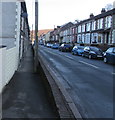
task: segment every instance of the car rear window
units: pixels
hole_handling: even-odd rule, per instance
[[[91,50],[96,51],[101,51],[101,49],[95,47],[91,47]]]

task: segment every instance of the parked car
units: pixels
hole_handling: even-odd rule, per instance
[[[71,52],[72,48],[73,47],[69,44],[63,44],[59,47],[59,51],[66,52]]]
[[[84,48],[84,52],[82,54],[83,58],[84,56],[90,58],[88,59],[95,58],[103,58],[103,51],[99,48],[91,46],[87,46]]]
[[[53,44],[49,43],[47,43],[46,46],[51,48]]]
[[[54,49],[58,49],[59,48],[59,44],[56,43],[52,45],[51,48]]]
[[[115,64],[115,47],[110,47],[104,54],[104,62],[106,63],[110,63]]]
[[[44,45],[43,42],[39,42],[39,45]]]
[[[82,55],[82,54],[84,51],[84,46],[74,46],[72,50],[72,54],[75,55]]]

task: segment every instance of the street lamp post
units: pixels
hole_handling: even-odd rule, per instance
[[[35,42],[36,40],[35,44],[36,42],[35,47],[35,65],[34,63],[35,72],[37,72],[38,64],[38,0],[35,0]]]

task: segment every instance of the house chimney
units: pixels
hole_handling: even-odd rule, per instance
[[[90,16],[90,18],[94,17],[93,13],[91,13]]]
[[[102,8],[101,13],[105,13],[106,12],[105,8]]]
[[[60,26],[57,26],[57,28],[60,28]]]

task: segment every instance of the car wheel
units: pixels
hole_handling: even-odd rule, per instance
[[[104,57],[104,63],[107,63],[107,59],[108,58]]]
[[[85,56],[82,52],[82,57],[84,57]]]
[[[87,56],[90,58],[88,59],[92,59],[92,55]]]
[[[72,52],[72,55],[74,55],[74,52]]]
[[[78,55],[78,52],[76,52],[76,55]]]

